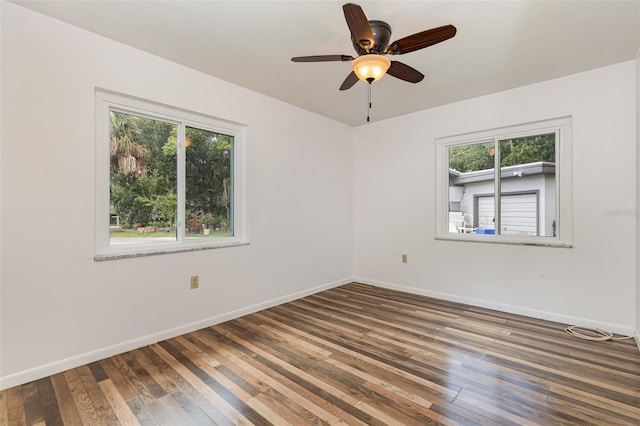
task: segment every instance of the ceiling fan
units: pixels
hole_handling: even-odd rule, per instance
[[[421,72],[401,62],[389,60],[385,55],[398,55],[408,53],[439,43],[455,36],[457,29],[452,25],[447,25],[423,31],[397,40],[389,44],[391,33],[391,27],[385,22],[377,20],[368,20],[364,12],[360,6],[352,3],[348,3],[343,6],[345,18],[351,34],[351,39],[358,56],[357,58],[347,55],[322,55],[294,57],[290,60],[294,62],[303,62],[352,61],[352,71],[340,86],[340,90],[346,90],[350,88],[359,80],[371,83],[388,74],[405,81],[413,83],[417,83],[423,80],[424,76]]]

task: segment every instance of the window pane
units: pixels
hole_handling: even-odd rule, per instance
[[[538,135],[504,140],[499,141],[501,172],[500,227],[500,234],[509,235],[538,236],[555,236],[556,218],[555,147],[556,133]]]
[[[459,241],[479,241],[509,244],[526,244],[557,247],[572,247],[573,232],[571,227],[573,212],[572,197],[562,195],[571,194],[572,182],[572,117],[561,117],[554,119],[440,138],[436,140],[436,208],[436,239]],[[492,237],[478,237],[477,234],[490,234]]]
[[[176,134],[176,125],[158,120],[110,110],[110,245],[150,243],[176,240],[176,161],[175,156]]]
[[[206,238],[227,237],[233,235],[233,208],[232,204],[233,196],[232,166],[234,138],[232,136],[186,126],[185,153],[186,162],[185,167],[185,199],[186,237],[191,239],[196,238]]]
[[[449,178],[448,192],[449,208],[448,212],[449,218],[448,233],[477,233],[492,234],[494,229],[493,212],[493,202],[495,190],[495,175],[494,171],[495,145],[492,141],[453,146],[448,148]]]

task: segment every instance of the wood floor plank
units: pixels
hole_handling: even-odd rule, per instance
[[[294,385],[306,390],[307,393],[315,395],[327,401],[338,409],[347,413],[341,416],[343,418],[350,416],[369,424],[376,421],[371,416],[356,407],[357,399],[348,393],[345,393],[325,382],[317,379],[313,376],[297,368],[296,366],[283,362],[272,356],[263,357],[256,354],[250,355],[246,352],[252,353],[240,345],[228,345],[225,351],[230,357],[234,357],[236,362],[254,366],[259,370],[268,372],[280,381]],[[218,339],[224,336],[210,329],[205,332],[215,335]]]
[[[629,359],[624,355],[620,356],[616,351],[609,350],[605,352],[592,350],[592,346],[588,345],[574,346],[576,339],[567,335],[571,339],[568,343],[565,338],[558,330],[553,336],[545,337],[524,333],[514,330],[510,336],[503,341],[525,348],[531,348],[541,350],[548,354],[553,354],[563,357],[569,357],[589,363],[589,365],[599,365],[606,369],[616,370],[633,374],[637,373],[637,364],[634,364],[633,357]]]
[[[26,423],[29,425],[44,423],[45,419],[45,416],[40,403],[40,399],[37,382],[31,382],[23,385],[23,394],[26,417]]]
[[[394,381],[381,379],[377,376],[361,370],[355,366],[351,366],[332,359],[326,359],[324,362],[328,363],[334,367],[359,377],[365,380],[365,386],[370,387],[373,391],[370,395],[378,395],[394,405],[404,405],[414,410],[416,414],[423,415],[428,418],[429,409],[433,403],[413,391],[413,389],[409,390],[404,389],[401,383]]]
[[[295,377],[299,380],[306,380],[321,382],[318,378],[322,377],[323,384],[328,384],[338,390],[348,379],[343,375],[337,375],[331,381],[326,378],[333,373],[321,365],[315,357],[308,358],[309,350],[300,351],[298,356],[286,356],[281,348],[276,356],[265,349],[264,344],[269,347],[269,343],[263,343],[262,347],[254,346],[253,343],[260,343],[254,338],[250,342],[239,338],[235,340],[260,356],[264,356],[274,361],[285,361],[278,364],[293,374],[288,378]],[[308,392],[296,393],[274,391],[268,390],[269,395],[286,395],[290,404],[294,404],[297,408],[294,412],[303,415],[306,420],[321,421],[328,419],[335,423],[337,419],[335,415],[325,409],[327,404],[315,398],[309,398],[310,395],[316,395]],[[353,397],[354,391],[353,382],[349,382],[347,389]],[[291,348],[299,348],[296,343]],[[241,324],[247,324],[244,320]],[[262,331],[262,327],[256,327]]]
[[[69,387],[76,410],[77,410],[83,425],[101,425],[102,423],[97,414],[97,409],[87,391],[76,369],[72,369],[62,373]]]
[[[399,356],[393,351],[379,347],[374,347],[362,341],[362,339],[354,340],[346,339],[342,336],[335,336],[318,329],[314,323],[308,321],[303,328],[299,323],[298,326],[323,339],[327,342],[331,342],[337,347],[347,348],[351,353],[366,362],[373,362],[386,367],[384,368],[391,368],[395,371],[401,371],[408,375],[420,377],[425,385],[436,389],[441,392],[449,393],[453,396],[457,394],[459,388],[448,381],[441,372],[431,371],[424,369],[415,368],[415,365],[407,360],[410,357],[404,356]]]
[[[46,377],[37,381],[39,395],[41,404],[46,421],[46,423],[52,426],[62,425],[63,423],[54,389],[50,377]]]
[[[637,380],[637,372],[620,370],[613,367],[608,367],[604,366],[598,362],[589,361],[579,356],[567,355],[559,355],[551,351],[544,350],[526,345],[520,345],[507,341],[498,340],[496,344],[503,347],[505,352],[514,350],[519,353],[518,357],[522,359],[528,359],[534,362],[542,362],[551,368],[560,369],[580,374],[583,369],[587,368],[591,370],[591,377],[600,379],[604,378],[608,379],[612,376],[616,377],[616,382],[623,385],[627,388],[640,391],[640,384]]]
[[[137,418],[131,410],[124,399],[110,380],[106,379],[98,382],[98,386],[102,391],[106,399],[109,403],[115,415],[122,425],[139,425]]]
[[[7,426],[8,424],[8,392],[4,391],[0,391],[0,426]]]
[[[348,377],[325,367],[325,365],[314,360],[306,357],[306,353],[298,353],[285,345],[271,339],[255,336],[242,339],[235,333],[238,329],[234,328],[227,331],[227,336],[260,356],[266,357],[273,361],[277,360],[282,367],[292,371],[291,366],[317,378],[323,377],[324,381],[335,388],[355,395],[364,392],[369,392],[362,385],[365,381],[356,377]]]
[[[295,365],[290,364],[273,354],[268,352],[237,336],[233,330],[220,330],[223,336],[234,342],[234,347],[230,349],[230,353],[234,353],[238,356],[247,361],[247,368],[253,368],[254,374],[258,375],[279,393],[285,395],[291,400],[304,407],[310,412],[314,412],[313,404],[317,405],[317,410],[324,412],[330,404],[321,399],[328,387],[332,394],[341,392],[325,382],[315,381],[314,377],[299,363]],[[276,383],[269,378],[279,374],[281,376]],[[324,388],[314,388],[312,384],[324,385]],[[301,386],[300,382],[308,382],[310,386]],[[344,398],[347,394],[341,394]]]
[[[274,417],[280,418],[275,412],[261,402],[262,396],[272,388],[291,399],[299,398],[301,397],[316,405],[334,416],[349,419],[349,423],[354,424],[358,424],[359,420],[332,404],[312,389],[305,388],[292,377],[288,377],[279,373],[268,366],[251,357],[238,353],[236,356],[232,351],[228,351],[218,348],[222,355],[233,361],[237,368],[244,372],[244,377],[252,376],[263,382],[266,385],[261,393],[255,398],[248,401],[248,404],[254,407],[266,408],[267,412],[259,411],[265,418],[270,419]],[[349,402],[354,403],[358,401],[347,394],[341,394],[337,391],[331,393]],[[208,336],[203,333],[199,333],[199,337],[204,341],[209,341]],[[312,376],[306,376],[309,380],[313,381]],[[278,422],[276,424],[282,424]]]
[[[9,425],[26,425],[26,416],[24,404],[23,390],[23,386],[17,386],[4,391],[3,391],[7,396],[7,417]]]
[[[136,375],[127,362],[126,355],[126,353],[112,357],[110,359],[120,373],[126,380],[134,391],[140,398],[146,404],[156,399],[152,392],[148,389],[144,382]],[[167,394],[160,393],[160,397],[161,397]]]
[[[467,408],[471,411],[480,413],[490,421],[495,422],[501,425],[528,426],[536,425],[536,423],[528,420],[509,410],[505,410],[502,406],[492,401],[488,402],[465,390],[463,390],[453,403]]]
[[[93,376],[98,383],[109,378],[102,366],[99,362],[94,362],[87,365],[91,371],[93,375]]]
[[[178,386],[181,393],[187,395],[201,407],[202,407],[209,417],[221,424],[249,424],[242,412],[226,402],[222,397],[215,392],[195,374],[187,367],[185,366],[168,351],[165,346],[154,344],[149,348],[156,354],[155,363],[167,363],[175,372],[175,376],[171,378]]]
[[[56,400],[58,401],[61,419],[63,424],[81,424],[81,419],[73,400],[68,384],[63,374],[60,373],[55,375],[51,376],[51,381],[55,394]],[[49,423],[48,418],[47,421]]]
[[[151,411],[147,405],[142,402],[139,398],[136,398],[125,401],[131,411],[141,426],[156,426],[160,425]]]
[[[195,402],[181,392],[178,391],[171,394],[171,396],[178,404],[188,416],[193,424],[205,426],[206,425],[216,425],[216,422],[204,412],[202,410]],[[230,422],[228,423],[226,422],[222,424],[231,424]]]
[[[563,330],[567,325],[367,285],[351,283],[74,369],[0,392],[0,425],[155,425],[182,426],[208,424],[235,425],[423,425],[640,425],[640,353],[632,340],[589,342],[570,336]]]
[[[154,394],[157,398],[174,392],[178,390],[177,386],[171,379],[166,376],[165,372],[161,370],[159,366],[155,365],[146,355],[144,351],[136,351],[131,354],[133,359],[145,373],[155,384],[154,386],[159,386]]]
[[[436,395],[440,395],[446,398],[453,399],[458,393],[460,389],[450,389],[446,387],[430,381],[418,375],[412,374],[414,373],[368,356],[356,350],[352,350],[348,347],[343,346],[339,343],[331,342],[327,340],[323,340],[323,336],[318,336],[302,331],[298,331],[315,342],[322,342],[326,347],[335,350],[331,357],[343,357],[352,358],[354,363],[360,364],[365,368],[377,368],[381,371],[388,371],[404,378],[415,382],[428,389]],[[287,322],[285,318],[279,317],[283,321]],[[302,327],[298,323],[297,328]],[[288,327],[284,324],[283,327]]]
[[[159,345],[190,372],[190,377],[194,377],[198,380],[192,380],[193,385],[201,383],[212,391],[225,402],[225,406],[231,407],[251,422],[265,422],[267,421],[258,414],[240,398],[231,391],[218,382],[184,355],[185,348],[180,345],[174,338],[170,341],[161,342]]]
[[[139,395],[133,387],[133,386],[121,372],[115,364],[113,358],[110,358],[99,361],[107,376],[112,382],[125,401],[130,401],[134,399],[140,399]]]
[[[499,426],[499,423],[495,422],[484,416],[474,410],[469,410],[456,404],[455,403],[435,403],[430,408],[434,415],[438,415],[442,419],[441,423],[449,425],[474,426]]]
[[[172,399],[170,395],[167,395],[157,400],[149,402],[150,403],[144,405],[159,425],[187,425],[192,421],[187,416],[187,415],[178,404]],[[173,404],[164,402],[168,400],[172,401]]]
[[[88,366],[81,366],[76,369],[83,384],[95,408],[95,412],[100,420],[103,424],[116,425],[120,424],[109,402],[102,391]]]
[[[246,402],[246,403],[273,425],[283,425],[287,424],[286,418],[279,414],[281,408],[279,404],[274,404],[270,398],[268,398],[267,392],[264,392]],[[264,398],[266,401],[262,402]]]
[[[224,352],[218,351],[219,346],[213,337],[206,333],[199,331],[183,337],[190,343],[201,351],[206,354],[205,362],[211,364],[211,362],[218,363],[215,369],[229,380],[233,381],[234,385],[239,387],[248,394],[255,396],[268,390],[269,386],[262,380],[251,374],[247,374],[246,370],[234,362],[231,357],[227,357]],[[239,396],[243,393],[238,392]]]
[[[220,366],[221,362],[216,359],[206,352],[201,349],[193,340],[189,338],[191,336],[179,336],[175,338],[177,341],[191,352],[192,352],[194,356],[201,360],[201,362],[208,364],[212,368],[216,368]]]
[[[287,424],[298,425],[307,424],[322,425],[339,424],[340,422],[338,418],[331,416],[328,418],[324,418],[316,413],[299,404],[302,400],[298,398],[291,398],[284,395],[272,388],[258,396],[258,399],[264,402],[268,402],[269,407],[276,411],[280,419],[281,424]],[[323,414],[329,414],[325,412]]]
[[[140,385],[148,390],[152,398],[157,399],[163,397],[168,393],[143,366],[136,355],[140,351],[133,351],[120,355],[125,361],[130,370],[136,378]],[[167,385],[171,390],[172,386]]]
[[[592,413],[599,413],[599,415],[610,419],[617,419],[624,422],[631,422],[640,419],[640,406],[621,403],[606,397],[583,391],[569,387],[560,385],[553,385],[549,390],[548,400],[558,403],[569,403],[583,411],[589,410]]]
[[[230,391],[244,402],[245,402],[253,398],[257,393],[250,388],[250,392],[246,391],[247,387],[242,385],[246,383],[241,377],[235,377],[232,379],[220,371],[228,371],[218,365],[218,368],[211,367],[211,364],[205,361],[189,350],[186,350],[182,353],[192,362],[205,373]]]

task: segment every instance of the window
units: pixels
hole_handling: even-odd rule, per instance
[[[244,209],[245,180],[244,175],[245,130],[242,126],[188,111],[101,90],[96,90],[96,185],[97,202],[96,215],[96,260],[221,247],[246,243],[246,215]]]
[[[436,238],[456,240],[559,246],[571,246],[572,237],[571,138],[571,118],[562,118],[551,120],[438,139],[436,143],[436,177],[437,187]]]

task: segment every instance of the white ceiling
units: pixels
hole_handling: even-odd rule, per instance
[[[366,123],[367,84],[359,82],[350,90],[340,92],[338,88],[351,69],[349,62],[294,63],[289,60],[294,56],[332,54],[355,55],[342,9],[343,2],[333,1],[65,1],[13,0],[17,4],[228,81],[353,126]],[[387,76],[372,86],[372,122],[494,92],[542,81],[635,58],[639,43],[640,1],[552,1],[530,0],[526,1],[359,1],[368,18],[387,21],[392,27],[392,41],[423,30],[451,23],[459,30],[454,38],[422,50],[394,57],[424,73],[427,77],[421,83],[412,84]]]

